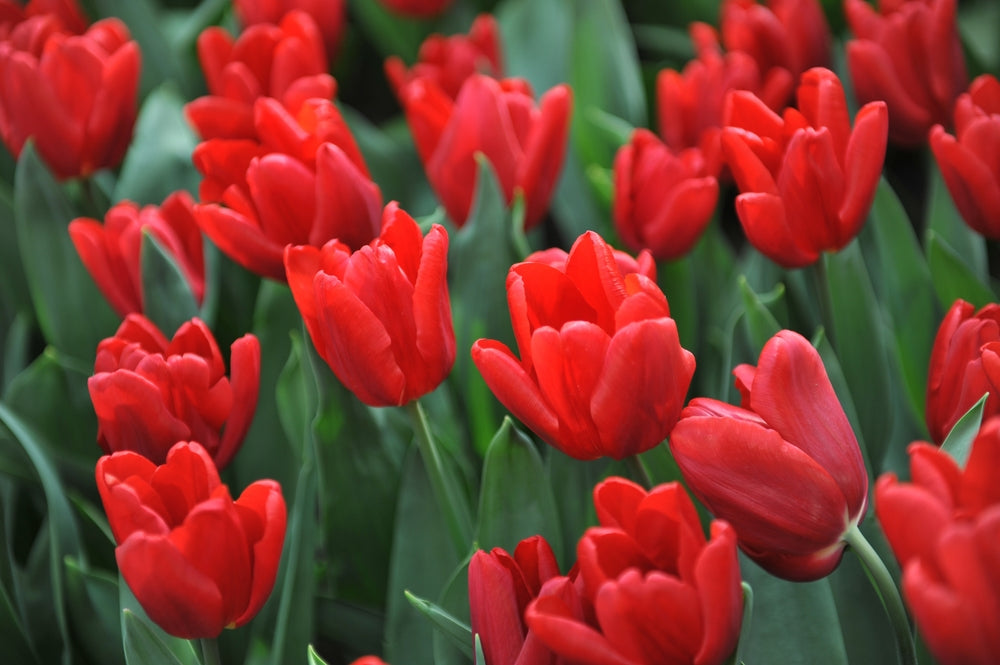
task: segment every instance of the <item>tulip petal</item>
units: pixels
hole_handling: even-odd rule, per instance
[[[248,486],[234,503],[239,515],[252,553],[249,598],[243,612],[232,621],[236,627],[243,625],[255,616],[263,606],[272,591],[278,568],[284,542],[287,519],[286,505],[279,484],[269,480],[259,480]]]

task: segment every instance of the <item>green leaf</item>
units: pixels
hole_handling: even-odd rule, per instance
[[[471,627],[458,619],[437,605],[418,596],[406,590],[404,595],[413,607],[430,620],[441,633],[449,638],[450,642],[470,657],[472,656],[472,639]]]
[[[119,594],[117,577],[83,568],[75,558],[67,557],[65,561],[69,615],[80,644],[93,661],[108,665],[124,662],[122,650],[122,629],[118,613]]]
[[[6,304],[7,309],[12,312],[23,311],[30,311],[31,305],[24,269],[18,248],[15,221],[13,192],[4,182],[0,187],[0,305]]]
[[[927,209],[927,223],[926,240],[928,244],[932,233],[942,240],[944,245],[952,249],[956,255],[962,258],[962,263],[971,277],[982,284],[989,284],[989,268],[985,240],[964,222],[953,201],[942,176],[934,161],[930,163],[930,194]]]
[[[326,661],[322,659],[311,644],[310,644],[308,648],[308,661],[309,665],[328,665]]]
[[[947,453],[956,461],[960,468],[964,468],[972,448],[972,444],[981,426],[984,408],[990,393],[986,393],[960,418],[952,428],[941,447]]]
[[[4,656],[9,662],[27,665],[36,665],[40,662],[34,653],[20,617],[15,608],[12,600],[4,586],[0,583],[0,644],[3,644]]]
[[[515,427],[511,419],[506,417],[490,444],[484,461],[476,541],[481,548],[501,547],[511,552],[522,539],[538,534],[544,536],[558,556],[563,550],[558,514],[552,488],[542,460],[532,441]]]
[[[357,653],[381,653],[383,642],[385,616],[381,609],[361,606],[321,595],[316,598],[316,634],[334,643],[344,645]]]
[[[517,76],[528,80],[536,92],[541,93],[569,79],[570,59],[573,38],[573,4],[558,0],[508,0],[497,5],[496,15],[501,30],[507,76]]]
[[[771,292],[762,296],[757,294],[749,284],[745,276],[740,275],[738,282],[743,301],[744,313],[743,319],[752,347],[758,354],[768,340],[781,330],[782,326],[768,307],[772,305],[783,308],[784,284],[778,283]]]
[[[21,153],[15,177],[14,207],[19,247],[32,300],[41,329],[46,339],[58,349],[89,364],[99,341],[115,332],[118,319],[107,304],[80,260],[67,231],[68,224],[76,215],[65,191],[46,168],[29,142]]]
[[[144,620],[126,608],[123,612],[122,628],[123,632],[123,643],[125,660],[128,665],[185,665],[163,642]]]
[[[927,258],[930,268],[934,288],[941,306],[945,309],[949,308],[954,301],[961,298],[974,304],[978,308],[997,300],[996,295],[970,268],[969,262],[946,242],[944,238],[931,231],[927,235]]]
[[[355,0],[351,5],[351,9],[361,28],[374,44],[383,57],[398,54],[407,64],[416,60],[419,47],[426,34],[427,28],[420,22],[393,13],[375,0]]]
[[[144,313],[169,339],[181,325],[199,314],[198,305],[187,279],[174,258],[148,230],[144,229],[142,233],[142,241],[140,259],[142,278]]]

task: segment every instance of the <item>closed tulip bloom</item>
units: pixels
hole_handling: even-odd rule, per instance
[[[955,136],[949,135],[941,125],[935,125],[931,130],[929,141],[939,168],[954,202],[965,222],[977,232],[991,239],[1000,239],[1000,84],[994,76],[986,74],[975,79],[967,92],[958,97],[955,107]]]
[[[31,137],[40,156],[58,178],[87,177],[99,169],[115,167],[120,163],[131,140],[136,115],[138,82],[140,70],[140,52],[124,24],[116,19],[106,19],[93,24],[82,36],[43,28],[44,40],[34,40],[37,51],[19,50],[13,40],[0,43],[0,135],[14,156],[19,156],[26,141]]]
[[[937,661],[943,665],[985,665],[995,662],[1000,645],[1000,582],[996,577],[997,544],[1000,540],[1000,486],[996,482],[996,472],[1000,465],[1000,419],[993,418],[986,421],[974,440],[965,468],[960,468],[952,457],[934,445],[917,441],[908,448],[912,482],[902,484],[891,472],[880,477],[875,487],[876,513],[903,571],[902,590],[920,632]]]
[[[681,347],[665,296],[654,282],[640,273],[623,274],[609,245],[594,231],[577,238],[563,266],[527,261],[512,266],[507,277],[507,297],[520,360],[505,345],[495,340],[480,339],[472,346],[472,358],[490,389],[503,405],[544,440],[576,459],[587,460],[606,456],[619,459],[653,448],[668,435],[680,411],[696,365],[693,355]]]
[[[890,114],[890,142],[901,146],[915,147],[925,144],[931,127],[936,124],[949,125],[954,101],[966,88],[968,81],[963,51],[956,20],[956,0],[880,0],[878,12],[865,0],[845,0],[844,11],[855,38],[846,43],[847,60],[857,99],[861,103],[884,99]]]
[[[230,377],[226,376],[224,360],[212,333],[202,321],[196,318],[181,326],[170,341],[148,320],[139,314],[130,314],[122,323],[115,336],[104,340],[98,346],[93,376],[88,379],[88,388],[98,421],[98,443],[106,453],[129,450],[140,454],[158,464],[163,462],[174,443],[181,440],[199,440],[220,469],[226,466],[238,450],[251,423],[257,402],[260,372],[260,346],[255,336],[247,334],[232,343],[230,358]]]
[[[472,205],[477,176],[476,154],[481,152],[488,158],[496,174],[506,201],[510,204],[516,192],[522,192],[525,202],[525,228],[529,229],[541,222],[557,183],[566,150],[572,102],[570,87],[560,84],[547,92],[536,106],[528,84],[520,79],[497,80],[481,74],[474,74],[467,79],[456,99],[452,100],[432,79],[418,78],[401,89],[401,99],[416,147],[431,185],[452,221],[459,227],[466,222]]]
[[[188,639],[215,638],[226,628],[240,627],[252,619],[263,606],[274,585],[286,529],[286,508],[279,484],[271,480],[260,480],[250,484],[234,502],[220,478],[210,455],[196,442],[180,442],[173,446],[161,466],[130,450],[102,457],[96,467],[97,486],[117,545],[115,555],[122,576],[150,618],[170,635]]]
[[[194,201],[187,192],[179,191],[168,196],[160,206],[140,206],[128,201],[118,203],[107,212],[103,223],[91,218],[78,218],[69,223],[69,233],[84,265],[105,297],[120,316],[144,312],[143,301],[141,252],[144,232],[150,234],[174,260],[186,279],[192,294],[198,303],[202,303],[205,287],[205,272],[202,237],[193,213]]]
[[[983,413],[984,418],[1000,413],[1000,309],[1000,305],[990,304],[976,311],[974,306],[962,300],[955,300],[939,326],[932,349],[928,372],[926,411],[926,421],[932,440],[939,445],[943,443],[954,425],[979,399],[988,394]]]
[[[714,515],[733,524],[744,552],[765,569],[779,577],[799,581],[819,579],[833,571],[843,555],[845,533],[863,518],[867,501],[868,478],[857,440],[831,385],[819,354],[805,338],[787,329],[772,337],[764,346],[757,366],[742,365],[733,370],[743,397],[742,408],[700,397],[689,402],[671,436],[669,445],[690,489]]]
[[[385,72],[391,86],[398,96],[402,87],[419,77],[433,80],[447,96],[453,99],[457,97],[463,83],[473,74],[480,73],[499,78],[504,72],[498,23],[491,14],[481,14],[473,22],[467,35],[461,34],[448,37],[438,34],[432,34],[419,46],[418,61],[409,69],[398,56],[390,56],[385,63]]]
[[[817,68],[804,73],[798,91],[798,109],[789,108],[779,117],[754,95],[740,90],[729,94],[721,143],[725,159],[741,192],[736,201],[737,214],[750,243],[775,262],[787,268],[803,267],[818,260],[822,251],[839,251],[857,235],[867,218],[882,171],[887,142],[888,116],[884,102],[870,102],[857,113],[852,129],[843,89],[837,76],[829,70]]]
[[[356,251],[336,239],[319,248],[310,246],[289,246],[285,251],[285,266],[291,291],[316,349],[342,383],[363,402],[371,406],[401,406],[434,390],[448,375],[455,360],[455,342],[446,277],[448,237],[444,228],[435,224],[423,238],[415,220],[393,202],[384,207],[381,235]]]
[[[392,12],[405,16],[420,18],[430,18],[443,12],[451,5],[453,0],[379,0],[384,6]]]
[[[714,214],[718,197],[718,181],[711,175],[700,150],[692,147],[677,155],[648,130],[638,129],[633,132],[631,142],[619,149],[614,162],[614,184],[613,217],[616,230],[626,245],[635,250],[648,249],[657,260],[675,259],[687,254],[694,246]]]
[[[84,33],[90,23],[75,0],[31,0],[22,6],[15,0],[0,0],[0,40],[18,40],[10,34],[15,31],[20,24],[35,17],[44,17],[48,19],[54,19],[58,30],[68,33],[78,35]]]
[[[553,661],[553,655],[528,629],[524,619],[524,613],[527,606],[537,595],[545,582],[559,575],[558,565],[550,546],[541,536],[533,536],[519,542],[512,556],[499,547],[489,552],[479,550],[471,558],[468,569],[469,598],[472,634],[480,637],[487,665],[550,665]]]
[[[575,583],[565,577],[549,580],[526,611],[528,626],[536,637],[565,661],[590,665],[711,665],[725,663],[736,647],[742,621],[742,592],[735,532],[726,522],[714,521],[711,526],[711,539],[706,539],[692,502],[678,482],[661,485],[649,492],[622,478],[611,478],[595,487],[595,501],[601,526],[588,529],[578,546],[580,576]]]
[[[336,91],[335,81],[327,72],[328,65],[321,35],[315,21],[303,11],[293,10],[285,15],[278,24],[256,24],[249,27],[236,39],[223,29],[214,25],[203,31],[198,38],[198,53],[209,93],[185,105],[185,114],[202,139],[221,138],[256,138],[254,101],[262,97],[276,98],[289,107],[297,107],[310,98],[331,99]]]
[[[233,7],[240,22],[245,28],[262,23],[279,24],[286,14],[294,10],[299,10],[309,15],[315,22],[323,38],[326,54],[332,57],[337,54],[346,24],[346,0],[234,0]]]

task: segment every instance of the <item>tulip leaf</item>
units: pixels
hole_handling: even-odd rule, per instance
[[[743,612],[739,638],[732,657],[728,662],[732,665],[742,665],[743,661],[742,655],[743,647],[749,636],[752,624],[753,609],[754,601],[753,590],[750,584],[744,581],[741,584],[743,595]]]
[[[989,393],[986,393],[955,423],[941,447],[947,453],[954,459],[960,468],[964,468],[972,448],[973,441],[978,433],[982,422],[984,409]]]
[[[375,0],[356,0],[351,5],[352,15],[359,22],[362,31],[367,35],[383,57],[397,55],[409,64],[416,60],[419,47],[426,34],[426,26],[405,16],[397,15]]]
[[[759,355],[760,351],[769,339],[782,329],[782,326],[771,312],[767,305],[773,303],[781,304],[784,293],[784,284],[778,283],[771,292],[762,296],[755,293],[745,276],[740,275],[738,282],[743,299],[744,311],[743,321],[750,339],[754,352]]]
[[[962,264],[971,277],[982,284],[989,284],[989,265],[985,241],[981,236],[966,224],[955,206],[941,173],[935,163],[930,166],[930,191],[927,209],[926,232],[925,241],[929,247],[931,232],[958,256],[962,258]]]
[[[151,204],[158,205],[171,194],[183,189],[196,196],[201,177],[192,162],[191,155],[198,142],[197,136],[185,120],[183,109],[185,101],[173,83],[164,83],[151,92],[144,102],[139,112],[132,141],[124,159],[112,198],[114,201],[129,200],[141,206]]]
[[[472,657],[472,638],[471,627],[437,605],[418,596],[406,590],[403,594],[413,607],[430,620],[440,633],[448,637],[450,642],[468,656]],[[435,664],[440,665],[440,660],[435,659]]]
[[[922,421],[924,413],[927,369],[935,330],[926,323],[935,319],[934,285],[930,270],[906,213],[891,187],[883,177],[877,189],[870,220],[862,234],[862,241],[872,236],[878,257],[878,274],[874,276],[880,285],[880,301],[891,317],[896,353],[911,408]]]
[[[185,665],[163,642],[144,620],[126,608],[123,612],[122,626],[125,661],[129,665]]]
[[[434,632],[434,665],[469,665],[472,654],[471,615],[469,600],[468,567],[472,557],[471,552],[460,565],[454,570],[435,604],[463,624],[470,627],[464,642],[457,643],[440,629]]]
[[[316,628],[315,633],[332,642],[348,646],[357,653],[373,653],[381,651],[384,637],[384,615],[381,608],[367,607],[345,602],[339,599],[319,594],[316,600]]]
[[[16,227],[14,223],[14,208],[13,191],[3,183],[0,187],[0,313],[6,309],[10,312],[30,311],[31,303],[23,265],[17,242]]]
[[[310,644],[307,651],[308,657],[308,665],[328,665],[328,663],[316,652],[314,647]]]
[[[65,561],[67,586],[68,610],[74,626],[74,634],[79,636],[80,644],[91,657],[91,661],[107,664],[123,663],[121,624],[118,615],[118,600],[119,596],[117,576],[85,569],[78,560],[68,556]]]
[[[939,302],[943,308],[948,309],[956,299],[963,299],[972,303],[978,308],[997,300],[996,294],[981,281],[970,268],[968,261],[954,249],[948,245],[944,238],[930,230],[927,239],[927,255],[934,287]]]
[[[0,325],[6,325],[6,329],[0,329],[0,375],[0,394],[4,392],[17,375],[27,366],[31,359],[33,351],[32,347],[33,323],[29,309],[13,315],[9,320],[0,319]]]
[[[174,258],[148,230],[143,229],[140,262],[142,274],[143,305],[144,313],[169,339],[181,325],[199,314],[198,305],[187,279]]]
[[[21,153],[15,177],[14,208],[19,248],[32,301],[44,338],[59,350],[89,362],[99,341],[112,334],[117,326],[117,318],[105,301],[79,258],[67,231],[68,223],[77,216],[64,188],[55,180],[29,142]]]
[[[0,583],[0,644],[3,644],[5,658],[9,662],[27,665],[37,665],[39,661],[32,648],[22,623],[4,586]]]
[[[502,36],[506,74],[527,79],[535,91],[541,93],[568,79],[570,67],[569,60],[573,35],[573,5],[562,0],[507,0],[497,5],[496,14]]]
[[[558,514],[552,488],[541,458],[532,441],[516,428],[509,417],[505,417],[489,447],[484,461],[480,497],[478,527],[476,541],[481,548],[501,547],[511,552],[522,539],[538,534],[543,535],[559,557],[563,550]]]

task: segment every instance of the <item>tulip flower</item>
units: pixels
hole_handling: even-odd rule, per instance
[[[69,223],[69,233],[82,261],[105,297],[120,316],[144,312],[143,301],[141,251],[144,232],[150,234],[177,263],[198,303],[202,303],[205,287],[205,271],[202,236],[194,217],[193,200],[185,191],[179,191],[168,196],[160,206],[140,206],[128,201],[118,203],[107,212],[103,224],[91,218],[78,218]]]
[[[444,228],[435,224],[424,238],[415,220],[393,202],[384,207],[381,236],[356,251],[336,239],[319,248],[310,246],[288,246],[284,259],[289,286],[316,349],[342,383],[363,402],[371,406],[402,406],[434,390],[447,376],[455,360],[455,342],[446,277],[448,237]]]
[[[750,243],[765,255],[786,268],[804,267],[818,260],[822,251],[839,251],[857,235],[866,220],[881,174],[887,142],[888,116],[884,102],[871,102],[859,110],[852,130],[842,85],[832,71],[816,68],[804,73],[798,91],[798,109],[787,108],[780,118],[752,93],[737,91],[729,94],[721,143],[725,159],[741,192],[736,201],[737,214]]]
[[[140,52],[124,24],[115,18],[95,22],[83,35],[68,34],[57,29],[58,22],[54,17],[42,31],[44,39],[33,39],[36,50],[19,50],[15,40],[0,43],[0,136],[15,157],[19,156],[27,140],[32,137],[38,153],[56,176],[62,179],[89,176],[99,169],[115,167],[120,163],[131,140],[136,114],[136,102],[140,68]]]
[[[615,227],[625,244],[636,250],[648,248],[656,259],[662,260],[679,258],[691,250],[709,223],[715,211],[718,195],[718,181],[709,172],[700,150],[692,148],[676,155],[652,133],[644,129],[636,129],[630,143],[619,149],[614,162],[614,185],[613,216]]]
[[[857,99],[861,104],[875,100],[885,100],[890,118],[889,138],[892,143],[906,147],[916,147],[924,144],[932,125],[949,123],[954,102],[965,89],[968,82],[962,46],[956,22],[956,0],[922,0],[902,2],[898,0],[880,0],[878,12],[865,0],[845,0],[844,11],[855,38],[846,43],[847,60]]]
[[[326,54],[332,57],[338,52],[346,23],[346,0],[234,0],[233,7],[237,17],[244,28],[260,24],[279,24],[286,15],[294,10],[298,10],[307,14],[313,19],[322,35]]]
[[[417,150],[431,185],[453,222],[460,227],[467,220],[475,193],[477,174],[476,154],[481,152],[488,158],[496,174],[506,201],[510,203],[518,191],[525,199],[525,228],[529,229],[540,223],[547,209],[561,169],[567,142],[572,101],[570,87],[560,84],[544,94],[536,109],[528,83],[519,79],[496,80],[477,73],[468,78],[454,102],[432,79],[419,78],[402,88],[402,101]]]
[[[71,34],[78,35],[85,33],[90,23],[75,0],[30,0],[23,6],[15,0],[0,0],[0,40],[8,40],[19,41],[10,34],[16,30],[18,25],[35,17],[43,17],[47,20],[54,19],[57,30]]]
[[[900,483],[894,474],[888,473],[879,478],[875,489],[876,513],[903,571],[902,590],[918,628],[934,657],[943,665],[985,665],[995,662],[1000,645],[1000,583],[996,575],[996,544],[1000,535],[1000,487],[996,482],[996,472],[1000,465],[1000,419],[994,418],[986,421],[974,440],[965,468],[961,469],[949,455],[934,445],[917,441],[908,448],[913,483]]]
[[[1000,413],[1000,305],[990,303],[976,312],[973,304],[957,299],[945,316],[938,329],[932,349],[928,372],[926,411],[926,422],[932,440],[939,445],[943,443],[954,425],[979,399],[988,394],[983,413],[984,419]]]
[[[299,107],[309,98],[332,99],[336,91],[335,81],[327,72],[327,60],[321,35],[315,21],[305,12],[294,10],[282,17],[279,25],[259,24],[249,26],[236,40],[221,27],[213,26],[203,31],[198,38],[198,54],[210,94],[185,104],[185,115],[202,138],[252,139],[257,137],[255,122],[255,101],[262,97],[274,97],[287,107]]]
[[[955,105],[955,122],[956,136],[949,135],[941,125],[936,125],[931,129],[929,141],[938,165],[956,207],[967,224],[977,232],[991,239],[1000,239],[1000,168],[996,168],[1000,161],[1000,83],[992,75],[982,75],[973,81],[968,92],[961,95]]]
[[[638,273],[623,274],[608,243],[592,231],[578,238],[562,266],[529,261],[516,264],[509,271],[506,283],[511,320],[521,359],[496,340],[480,339],[472,346],[472,358],[489,388],[504,406],[544,440],[576,459],[587,460],[607,456],[619,459],[656,447],[670,432],[680,411],[696,365],[692,353],[682,348],[666,299],[654,281]]]
[[[707,398],[695,398],[684,410],[670,438],[670,448],[693,494],[716,516],[729,522],[736,529],[742,550],[766,570],[779,577],[797,581],[816,580],[832,572],[842,558],[845,534],[863,518],[867,501],[868,478],[857,440],[833,389],[818,353],[804,337],[785,329],[766,342],[756,367],[742,364],[733,371],[744,399],[741,408]]]
[[[541,536],[533,536],[519,542],[512,556],[499,547],[487,553],[480,549],[471,558],[468,569],[468,583],[472,634],[479,635],[487,665],[547,665],[552,662],[553,655],[529,632],[524,619],[524,612],[529,602],[535,598],[545,582],[559,575],[558,565],[550,546]]]
[[[634,257],[626,252],[611,248],[612,256],[615,263],[622,275],[627,275],[631,273],[638,273],[653,282],[657,281],[657,268],[655,260],[648,250],[642,250]],[[554,247],[534,252],[525,258],[525,262],[546,264],[562,272],[566,272],[566,265],[571,254],[560,248]]]
[[[375,656],[369,655],[368,656],[364,656],[353,661],[352,661],[351,665],[387,665],[384,661]]]
[[[88,379],[88,388],[98,421],[98,442],[105,453],[131,450],[161,465],[175,442],[183,440],[199,440],[220,469],[226,466],[238,450],[251,423],[257,402],[260,371],[260,346],[255,336],[246,334],[231,345],[231,378],[227,378],[221,353],[211,332],[201,320],[195,318],[181,326],[170,341],[144,316],[132,314],[125,318],[114,337],[103,340],[98,346],[93,376]]]
[[[321,99],[307,99],[298,108],[288,108],[272,98],[261,98],[254,105],[257,141],[216,139],[198,144],[192,157],[196,167],[205,177],[200,187],[201,201],[221,201],[196,206],[195,211],[199,226],[223,252],[255,274],[285,282],[283,254],[286,245],[311,245],[318,247],[335,238],[356,250],[378,235],[382,197],[347,126],[332,101]]]
[[[453,0],[379,0],[379,2],[392,12],[405,16],[420,18],[431,18],[445,11],[451,4]]]
[[[393,90],[400,96],[402,87],[418,78],[429,78],[451,99],[455,99],[466,79],[477,72],[498,78],[503,75],[503,67],[499,29],[497,22],[491,14],[481,14],[474,20],[468,34],[446,37],[434,33],[421,44],[418,55],[418,61],[408,70],[399,56],[390,56],[385,63],[385,73]]]
[[[249,485],[234,502],[220,478],[211,457],[198,443],[181,441],[172,447],[161,466],[130,450],[102,457],[96,467],[97,486],[117,545],[115,555],[122,576],[149,617],[170,635],[189,639],[218,637],[224,628],[242,626],[255,616],[267,599],[274,584],[285,535],[286,509],[279,484],[271,480],[259,480]]]
[[[649,492],[622,478],[610,478],[595,488],[595,502],[602,527],[589,528],[578,546],[580,576],[576,582],[562,576],[547,581],[525,614],[531,633],[565,661],[587,665],[664,665],[683,664],[716,665],[726,662],[736,647],[742,620],[742,594],[735,532],[726,522],[713,521],[710,540],[706,538],[692,502],[678,482],[661,485]]]

